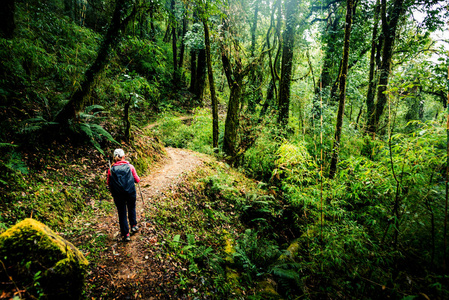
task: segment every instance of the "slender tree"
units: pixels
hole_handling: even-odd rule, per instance
[[[375,89],[377,81],[376,70],[377,72],[376,63],[376,52],[378,41],[378,26],[380,10],[380,0],[377,0],[375,6],[374,19],[372,39],[371,47],[370,64],[369,76],[367,96],[366,100],[367,112],[367,117],[370,118],[374,112]]]
[[[203,15],[202,21],[203,21],[205,40],[205,52],[207,61],[208,77],[211,96],[212,107],[213,125],[213,147],[218,149],[218,136],[219,132],[218,123],[218,102],[215,91],[215,87],[212,66],[211,57],[210,36],[207,18]]]
[[[280,125],[284,125],[288,124],[290,104],[290,89],[293,64],[293,58],[295,38],[295,29],[297,22],[297,14],[298,0],[287,0],[286,5],[286,26],[283,37],[282,58],[282,62],[279,97],[279,107],[278,122]]]
[[[269,65],[271,77],[267,90],[266,99],[264,103],[260,112],[259,119],[259,123],[265,114],[269,107],[269,106],[273,106],[274,99],[278,99],[278,94],[277,83],[280,79],[279,73],[280,69],[280,60],[279,58],[281,50],[282,42],[281,33],[282,19],[281,0],[277,0],[273,5],[271,16],[271,20],[270,25],[267,31],[266,38],[266,43],[268,50]],[[273,43],[271,43],[271,32],[274,27],[274,34]],[[275,14],[276,10],[278,12],[277,19],[277,23],[275,27]],[[275,55],[273,59],[273,51],[277,46],[277,50]]]
[[[182,68],[183,63],[184,59],[185,45],[184,40],[187,30],[188,23],[187,16],[186,17],[187,12],[185,8],[184,10],[182,24],[182,29],[181,44],[180,55],[179,59],[179,63],[178,67],[179,69]]]
[[[249,88],[248,109],[251,113],[255,112],[256,103],[260,103],[262,97],[260,87],[261,83],[260,68],[261,67],[257,68],[256,67],[251,70],[249,77]],[[251,34],[251,38],[250,55],[253,59],[255,53],[256,45],[256,34],[258,22],[259,6],[260,4],[258,0],[255,3],[253,21],[250,30]]]
[[[447,81],[447,106],[446,104],[447,110],[447,114],[446,135],[447,143],[446,148],[447,160],[446,158],[445,191],[445,205],[444,216],[443,237],[443,268],[445,272],[447,269],[448,258],[447,249],[448,242],[447,241],[447,234],[448,216],[449,194],[449,68],[448,66]]]
[[[178,64],[177,43],[177,23],[175,15],[175,0],[171,0],[170,9],[171,7],[171,12],[172,38],[172,44],[173,64],[173,81],[176,86],[179,83],[178,80]]]
[[[346,81],[348,69],[349,52],[350,38],[352,22],[352,17],[354,5],[353,0],[347,0],[347,5],[345,23],[346,23],[345,27],[344,44],[343,56],[341,73],[339,77],[340,79],[340,85],[339,104],[337,116],[336,128],[331,160],[329,177],[332,179],[336,173],[341,137],[341,133],[344,113],[346,90]]]

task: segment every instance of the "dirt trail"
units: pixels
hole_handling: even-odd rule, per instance
[[[164,198],[164,192],[173,188],[183,181],[186,174],[201,166],[204,160],[199,154],[184,149],[166,148],[168,156],[161,167],[153,172],[148,176],[141,178],[140,186],[144,201],[143,203],[137,186],[137,215],[140,231],[131,237],[131,242],[126,243],[119,241],[120,237],[117,214],[114,209],[110,214],[99,219],[94,226],[97,231],[107,236],[106,244],[103,251],[99,253],[100,259],[96,262],[96,266],[89,273],[87,280],[96,287],[93,290],[95,298],[146,299],[164,299],[174,297],[169,283],[172,283],[177,265],[169,259],[161,258],[156,248],[162,246],[158,243],[157,224],[153,223],[151,216],[157,214],[157,202]]]

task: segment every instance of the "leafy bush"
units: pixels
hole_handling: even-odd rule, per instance
[[[276,152],[281,144],[282,139],[277,128],[268,126],[263,128],[259,136],[255,141],[252,147],[251,147],[245,152],[242,165],[246,171],[251,177],[268,182],[272,175],[272,173],[275,168]]]

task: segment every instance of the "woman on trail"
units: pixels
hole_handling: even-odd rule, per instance
[[[114,199],[114,202],[117,208],[119,218],[120,230],[124,241],[130,241],[130,236],[127,216],[128,214],[129,224],[131,227],[131,232],[134,233],[138,231],[136,216],[136,192],[135,183],[140,182],[140,179],[136,172],[135,167],[125,160],[125,152],[121,149],[116,149],[113,154],[115,163],[109,168],[107,176],[107,183]]]

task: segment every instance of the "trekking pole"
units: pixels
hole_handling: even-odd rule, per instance
[[[145,204],[141,190],[140,185],[140,183],[137,183],[137,184],[139,188],[139,190],[141,197],[144,208],[145,208]]]

